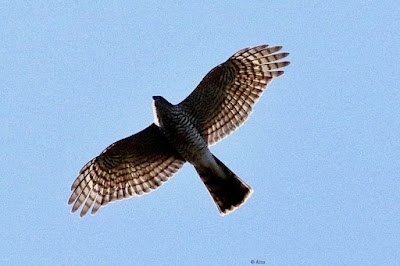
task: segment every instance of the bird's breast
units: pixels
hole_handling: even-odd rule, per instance
[[[205,141],[197,129],[194,123],[192,118],[182,110],[175,110],[161,116],[161,129],[169,141],[175,148],[180,154],[183,158],[192,163],[194,163],[202,159],[209,151],[207,145]]]

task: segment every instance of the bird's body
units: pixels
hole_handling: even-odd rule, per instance
[[[208,146],[194,125],[194,119],[178,105],[173,105],[160,96],[153,97],[154,103],[153,102],[154,110],[154,119],[155,123],[161,130],[171,144],[185,160],[195,165],[198,162],[209,153]]]
[[[107,148],[97,157],[88,162],[83,168],[71,188],[73,192],[69,200],[69,204],[74,203],[73,212],[82,205],[81,217],[92,207],[92,215],[101,207],[110,202],[149,192],[158,187],[182,167],[185,162],[192,164],[200,176],[222,215],[227,214],[243,204],[251,194],[252,189],[210,152],[209,147],[228,135],[237,128],[242,125],[252,111],[252,107],[260,97],[268,83],[275,77],[282,75],[284,71],[271,71],[286,66],[290,62],[276,62],[289,54],[285,53],[275,53],[281,49],[281,46],[271,47],[263,45],[252,48],[246,48],[237,52],[224,63],[219,65],[209,72],[196,88],[187,98],[177,105],[172,104],[160,96],[153,96],[154,118],[154,123],[140,132],[122,140],[118,141]]]
[[[153,105],[154,107],[154,119],[156,123],[171,144],[181,156],[185,160],[193,165],[203,181],[221,213],[226,214],[245,201],[252,191],[250,187],[242,181],[228,168],[213,155],[209,149],[207,144],[195,126],[195,118],[191,117],[180,105],[173,105],[160,96],[155,96]]]

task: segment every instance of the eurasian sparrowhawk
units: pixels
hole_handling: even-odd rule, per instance
[[[233,55],[225,62],[212,69],[203,79],[197,87],[187,98],[177,105],[173,105],[160,96],[153,96],[154,112],[154,122],[150,126],[138,133],[116,142],[108,147],[98,156],[87,163],[82,169],[71,187],[72,193],[68,203],[73,204],[72,213],[83,205],[80,215],[84,216],[92,206],[91,215],[95,214],[99,208],[110,202],[148,193],[157,188],[182,167],[185,162],[191,163],[195,168],[219,210],[221,215],[225,215],[243,204],[252,192],[251,188],[246,184],[210,152],[209,147],[228,135],[245,122],[265,88],[273,78],[281,75],[285,72],[276,69],[287,66],[290,62],[277,60],[287,57],[288,53],[276,53],[283,47],[275,46],[262,45],[252,48],[244,48]]]

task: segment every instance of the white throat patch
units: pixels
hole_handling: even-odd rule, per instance
[[[158,120],[157,110],[155,104],[155,100],[153,100],[152,103],[153,108],[154,124],[158,126],[158,127],[162,126],[160,124],[159,118]]]

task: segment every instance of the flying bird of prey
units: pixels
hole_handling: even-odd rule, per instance
[[[272,79],[285,73],[277,69],[287,66],[290,62],[278,60],[286,57],[289,53],[279,53],[281,46],[270,47],[266,44],[251,48],[245,48],[237,52],[226,61],[212,69],[189,96],[177,105],[173,105],[161,96],[153,96],[154,122],[142,131],[124,139],[118,141],[108,147],[98,156],[87,163],[81,170],[71,187],[72,193],[67,204],[73,204],[72,213],[82,206],[80,216],[84,216],[91,207],[92,216],[101,207],[111,202],[150,192],[166,181],[187,162],[193,165],[215,203],[221,215],[225,215],[243,204],[252,193],[252,189],[208,150],[213,145],[242,125],[250,114],[254,105]]]

